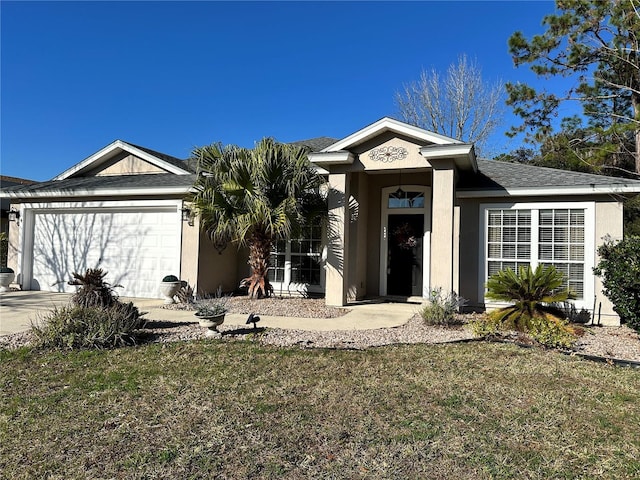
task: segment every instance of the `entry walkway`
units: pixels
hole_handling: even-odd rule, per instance
[[[408,303],[371,303],[366,302],[347,306],[349,312],[343,316],[329,319],[319,318],[284,317],[263,315],[256,311],[262,317],[258,326],[277,328],[313,331],[348,330],[362,330],[395,327],[405,324],[419,309],[419,305]],[[71,294],[43,292],[39,291],[18,291],[14,292],[0,293],[0,336],[28,330],[39,317],[56,306],[64,305],[70,301]],[[124,301],[132,301],[142,311],[149,312],[144,316],[148,320],[155,320],[192,323],[196,321],[192,311],[171,310],[162,308],[162,299],[134,299],[120,298]],[[247,318],[246,314],[226,314],[224,324],[244,326]]]

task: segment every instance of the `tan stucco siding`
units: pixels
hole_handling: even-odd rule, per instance
[[[87,176],[108,176],[121,175],[144,174],[167,173],[166,171],[136,156],[124,152],[109,161],[100,165],[97,169],[88,173]]]
[[[184,221],[182,222],[181,243],[180,279],[187,282],[191,288],[198,289],[198,261],[200,237],[199,230],[199,219],[195,217],[193,227]]]
[[[468,306],[472,308],[477,307],[482,303],[478,296],[479,269],[481,260],[480,255],[479,207],[480,202],[475,199],[461,199],[457,201],[460,208],[459,261],[459,289],[458,293],[463,297],[469,301]]]
[[[329,174],[329,196],[328,200],[329,212],[332,228],[328,247],[326,267],[326,304],[331,305],[345,305],[348,297],[348,276],[344,272],[350,264],[349,259],[349,244],[350,240],[349,217],[349,208],[346,203],[350,197],[350,173]]]
[[[623,239],[623,202],[611,201],[596,202],[595,242],[596,248],[604,242],[606,237],[616,241]],[[600,313],[600,320],[603,325],[618,325],[620,321],[619,317],[613,309],[613,305],[609,299],[602,293],[602,282],[600,277],[595,276],[594,286],[596,314]],[[600,260],[596,250],[595,261],[596,265]],[[585,274],[591,274],[591,272],[585,272]]]
[[[237,276],[237,270],[238,252],[236,244],[228,245],[220,254],[215,248],[212,242],[205,233],[201,233],[200,236],[198,260],[198,294],[203,295],[209,295],[214,294],[219,287],[225,293],[233,292],[238,288],[239,280]]]
[[[427,168],[431,167],[430,163],[420,154],[420,145],[397,136],[387,136],[376,137],[375,142],[367,142],[364,149],[358,152],[358,157],[355,163],[359,163],[364,171],[377,170],[392,170],[400,168],[404,169]],[[403,158],[395,160],[386,160],[384,156],[380,154],[385,148],[388,152],[390,148],[403,149],[406,154]]]
[[[455,172],[451,161],[446,163],[442,161],[433,171],[432,202],[431,260],[431,287],[441,287],[446,291],[452,291],[454,287],[453,283],[454,247],[454,190]]]
[[[367,257],[369,256],[367,250],[370,236],[368,226],[368,211],[369,207],[368,198],[368,192],[369,176],[363,173],[357,174],[357,187],[353,187],[355,191],[354,196],[357,202],[357,211],[354,217],[356,222],[356,237],[351,243],[355,251],[351,251],[350,255],[355,261],[355,278],[351,285],[355,285],[356,293],[355,297],[358,299],[364,298],[367,294]]]

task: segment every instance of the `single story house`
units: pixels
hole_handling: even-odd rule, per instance
[[[274,244],[270,276],[276,293],[322,293],[329,305],[342,305],[367,297],[423,300],[434,287],[457,292],[476,308],[492,307],[485,299],[485,283],[488,275],[510,266],[552,264],[565,273],[568,285],[577,295],[576,308],[599,312],[603,325],[620,322],[591,268],[598,262],[597,249],[605,237],[619,240],[623,234],[623,201],[627,196],[640,193],[640,181],[478,159],[472,145],[389,118],[383,118],[342,139],[320,138],[299,142],[312,148],[309,158],[328,179],[329,228],[312,228],[303,240]],[[17,281],[22,289],[66,291],[71,273],[95,266],[107,270],[110,283],[123,285],[120,295],[135,297],[159,297],[158,285],[163,276],[174,273],[200,293],[236,289],[240,280],[248,274],[247,251],[230,247],[218,251],[191,216],[186,198],[196,176],[189,162],[118,140],[48,181],[5,189],[1,196],[8,197],[20,216],[11,226],[9,264],[18,272]]]

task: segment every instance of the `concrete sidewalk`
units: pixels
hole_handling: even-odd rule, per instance
[[[344,330],[362,330],[395,327],[405,324],[419,309],[419,304],[364,302],[347,306],[350,311],[342,317],[328,319],[268,316],[260,314],[259,309],[255,312],[261,315],[260,327],[266,327],[315,331]],[[4,335],[28,330],[31,326],[32,321],[37,321],[38,317],[55,306],[60,306],[70,302],[71,294],[45,292],[37,291],[17,291],[15,292],[0,293],[0,335]],[[162,299],[134,299],[120,298],[124,301],[132,301],[142,311],[149,312],[144,316],[148,320],[156,320],[191,323],[197,322],[192,311],[162,309]],[[226,314],[225,324],[245,326],[247,314]],[[255,303],[259,307],[259,300]]]

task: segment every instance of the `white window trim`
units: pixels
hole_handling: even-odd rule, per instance
[[[310,293],[315,294],[322,294],[325,292],[326,268],[324,268],[326,259],[326,230],[323,226],[321,237],[322,251],[318,254],[320,269],[320,284],[297,283],[291,281],[292,265],[291,259],[292,255],[291,246],[291,239],[285,242],[286,247],[284,253],[285,257],[283,282],[278,282],[274,281],[270,282],[275,294],[285,294],[289,295]],[[297,256],[302,255],[293,254]]]
[[[595,252],[596,248],[595,235],[595,202],[539,202],[511,203],[502,203],[480,204],[479,227],[480,236],[479,241],[479,247],[480,257],[478,279],[478,299],[488,308],[497,308],[506,306],[505,302],[485,301],[486,286],[486,273],[488,269],[488,254],[487,249],[488,227],[488,212],[493,209],[512,210],[528,210],[532,211],[531,220],[531,264],[535,267],[538,263],[539,210],[548,209],[584,209],[584,287],[583,299],[573,301],[577,309],[591,309],[594,295],[594,275],[591,270],[595,265]]]
[[[418,215],[422,213],[424,217],[423,230],[423,257],[422,298],[428,298],[430,290],[430,278],[431,260],[430,256],[431,220],[431,187],[422,185],[406,185],[402,184],[383,188],[381,192],[381,222],[380,257],[380,274],[379,278],[380,286],[380,295],[384,296],[387,295],[388,241],[388,220],[389,214],[414,214]],[[390,194],[396,191],[400,186],[405,191],[422,192],[424,197],[424,208],[388,208],[388,199]]]

